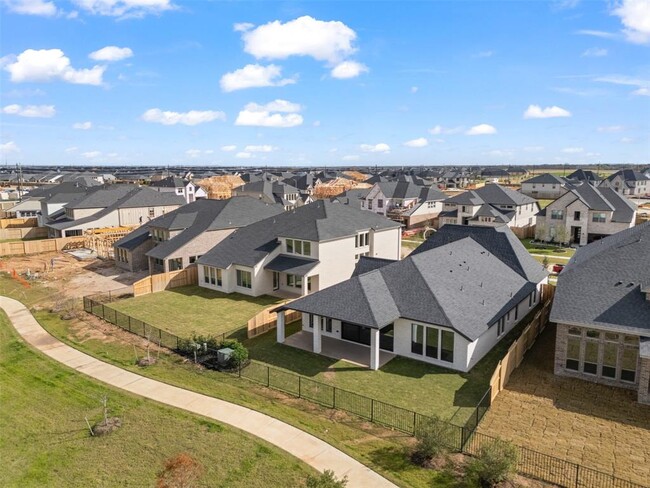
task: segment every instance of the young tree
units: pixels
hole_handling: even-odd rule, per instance
[[[346,488],[348,481],[347,475],[340,479],[336,478],[334,471],[330,470],[325,470],[323,474],[317,475],[309,475],[306,481],[306,488]]]
[[[419,427],[415,434],[417,441],[412,457],[414,463],[420,465],[425,465],[434,458],[447,454],[449,451],[449,446],[454,434],[452,424],[442,421],[439,417],[435,416]]]
[[[518,455],[517,448],[512,443],[501,440],[494,440],[480,447],[477,456],[467,466],[467,475],[470,481],[484,488],[490,488],[510,479],[515,474],[517,465]]]
[[[198,482],[203,474],[203,467],[199,462],[186,453],[181,453],[166,460],[163,469],[159,475],[157,481],[157,488],[191,488],[198,486]]]

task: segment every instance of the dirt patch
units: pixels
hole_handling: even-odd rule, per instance
[[[641,484],[646,484],[650,476],[650,407],[636,403],[635,391],[601,385],[578,379],[555,376],[553,371],[555,328],[550,325],[540,337],[521,365],[513,374],[505,390],[501,392],[479,426],[479,432],[509,440],[516,444],[590,468]]]
[[[92,427],[93,435],[99,437],[107,435],[119,429],[122,425],[121,419],[117,417],[111,417],[104,420]]]

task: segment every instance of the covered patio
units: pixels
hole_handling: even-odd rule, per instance
[[[324,356],[345,361],[364,367],[371,368],[370,347],[361,344],[340,340],[322,335],[321,340],[321,349],[319,353]],[[284,339],[284,344],[313,353],[313,345],[314,341],[312,332],[302,330]],[[382,367],[396,356],[396,355],[386,351],[380,350],[378,357],[378,368]]]

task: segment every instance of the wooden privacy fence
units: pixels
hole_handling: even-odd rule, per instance
[[[195,265],[184,269],[170,272],[151,275],[143,279],[138,281],[133,284],[133,295],[136,297],[169,289],[185,286],[194,285],[198,285],[198,269]]]
[[[277,313],[271,311],[281,306],[281,304],[277,304],[263,310],[248,321],[247,328],[247,338],[253,338],[266,332],[277,327]],[[285,324],[301,319],[301,312],[293,311],[294,310],[285,312]],[[292,300],[288,300],[283,305],[288,303]]]
[[[511,345],[503,359],[499,362],[490,380],[491,396],[491,404],[507,384],[513,371],[520,365],[527,351],[531,348],[539,334],[542,332],[548,323],[552,301],[555,291],[555,287],[550,285],[543,285],[542,296],[544,300],[544,304],[541,310],[536,313],[533,319],[523,331],[518,339]]]
[[[534,238],[535,234],[536,225],[530,225],[523,227],[516,227],[510,228],[513,232],[519,239]]]
[[[4,219],[0,219],[0,229],[15,228],[34,227],[38,226],[38,218],[12,218],[6,219],[2,218]]]
[[[80,236],[71,237],[30,241],[21,241],[0,243],[0,256],[18,255],[35,254],[50,252],[57,252],[82,247],[84,243],[84,238]]]
[[[30,239],[41,238],[48,238],[48,232],[47,228],[41,227],[25,227],[23,228],[6,228],[0,229],[0,239],[22,239],[26,238]]]

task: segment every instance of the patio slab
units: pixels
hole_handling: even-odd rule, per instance
[[[322,335],[321,350],[321,355],[335,359],[344,360],[353,364],[369,368],[370,362],[370,347],[364,345],[337,339]],[[313,352],[313,333],[302,330],[287,337],[284,344],[300,349]],[[396,355],[386,351],[380,350],[379,367],[382,367],[395,357]]]

